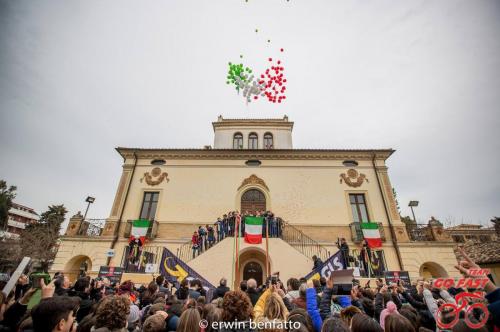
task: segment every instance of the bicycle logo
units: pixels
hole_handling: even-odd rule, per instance
[[[472,329],[477,329],[485,325],[489,317],[489,311],[484,303],[474,303],[468,306],[468,302],[466,298],[477,299],[484,299],[480,294],[463,292],[463,293],[458,294],[455,298],[456,303],[446,303],[440,306],[436,314],[436,320],[437,324],[440,329],[450,329],[457,323],[459,319],[460,313],[463,309],[467,307],[465,317],[465,322],[468,327]],[[483,314],[482,317],[478,323],[471,321],[470,316],[471,312],[476,308],[482,311]],[[453,314],[454,316],[453,320],[448,323],[443,322],[442,319],[443,318],[442,311],[445,311],[444,314],[449,315]],[[447,312],[450,308],[452,312]]]

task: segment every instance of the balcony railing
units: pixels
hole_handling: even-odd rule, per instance
[[[354,222],[349,225],[351,230],[351,238],[354,243],[361,243],[364,238],[361,227],[361,223],[357,222]],[[385,242],[386,240],[385,232],[382,223],[377,223],[382,242]]]
[[[86,219],[80,223],[80,227],[77,233],[78,236],[93,237],[97,237],[101,235],[105,224],[106,223],[106,219]]]
[[[384,252],[382,249],[376,250],[374,249],[370,250],[370,257],[367,252],[362,258],[361,251],[357,249],[349,250],[347,257],[344,256],[344,260],[346,263],[347,268],[359,268],[360,277],[384,277],[384,272],[388,269],[387,265]],[[346,254],[343,251],[342,254]]]
[[[157,236],[157,234],[159,226],[159,222],[155,220],[152,220],[149,227],[148,228],[146,236],[147,239],[155,239]],[[125,227],[124,236],[125,238],[129,238],[131,234],[132,226],[134,220],[127,220]]]
[[[157,273],[163,252],[163,247],[157,247],[143,246],[142,248],[126,246],[123,253],[121,265],[124,269],[124,272],[133,273]],[[148,265],[152,270],[148,271]]]
[[[429,225],[425,224],[408,223],[407,225],[406,223],[406,229],[409,237],[411,241],[435,241],[435,239],[433,235],[431,227]]]

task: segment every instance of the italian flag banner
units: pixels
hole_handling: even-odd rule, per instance
[[[369,248],[377,248],[382,246],[382,241],[380,235],[380,234],[377,223],[367,222],[369,223],[361,223],[361,227],[364,238],[366,241]]]
[[[132,224],[132,227],[130,235],[131,235],[131,239],[134,238],[139,238],[143,244],[144,244],[148,229],[150,224],[150,220],[145,220],[141,219],[139,220],[134,220]]]
[[[251,244],[258,244],[262,243],[262,227],[264,218],[262,217],[258,217],[249,216],[245,217],[245,242]]]

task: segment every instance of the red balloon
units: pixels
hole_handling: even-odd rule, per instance
[[[272,61],[272,58],[269,58],[269,61]]]
[[[279,50],[282,52],[285,50],[282,48]]]

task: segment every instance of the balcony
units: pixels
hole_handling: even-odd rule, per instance
[[[355,244],[361,243],[364,238],[363,235],[361,227],[361,223],[357,222],[354,222],[349,225],[351,230],[351,239]],[[381,238],[382,242],[385,242],[386,240],[385,232],[382,223],[377,223]]]
[[[121,264],[120,266],[124,268],[124,272],[131,273],[157,273],[159,266],[161,262],[161,258],[163,253],[163,247],[154,247],[144,246],[140,249],[134,249],[127,245],[124,249]]]
[[[435,241],[434,234],[433,236],[432,228],[427,224],[407,223],[406,225],[406,229],[409,237],[411,241]]]
[[[78,230],[76,234],[77,236],[92,237],[97,237],[101,235],[104,228],[105,222],[106,224],[106,219],[89,219],[82,221]]]
[[[159,222],[155,220],[151,220],[150,226],[148,228],[146,236],[147,239],[155,239],[157,236],[157,234],[159,226]],[[125,227],[124,236],[125,238],[129,238],[131,234],[132,225],[134,220],[127,220]]]

